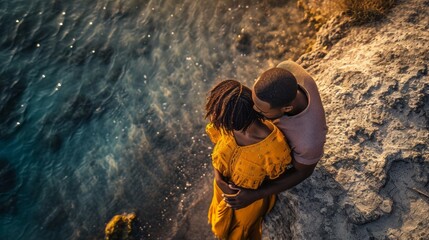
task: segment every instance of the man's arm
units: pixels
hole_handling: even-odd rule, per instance
[[[298,163],[294,160],[294,167],[286,171],[276,179],[265,182],[256,190],[252,190],[241,188],[235,186],[229,185],[229,187],[233,190],[239,191],[239,193],[235,195],[224,194],[225,200],[233,209],[239,209],[245,207],[249,205],[255,201],[269,196],[273,194],[277,194],[291,188],[295,186],[310,176],[313,172],[317,164],[310,165],[306,165]]]

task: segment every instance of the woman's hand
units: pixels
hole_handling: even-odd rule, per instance
[[[214,169],[214,172],[216,183],[223,193],[222,196],[229,207],[236,209],[244,208],[260,198],[256,190],[241,188],[231,183],[226,182],[222,174],[218,170]]]
[[[230,190],[236,191],[236,193],[234,194],[223,194],[224,200],[227,204],[227,205],[235,210],[240,209],[246,207],[251,204],[255,201],[259,199],[260,199],[260,197],[257,191],[258,190],[255,190],[243,188],[238,187],[232,184],[228,186]]]
[[[229,185],[229,183],[225,181],[224,177],[222,175],[218,170],[214,169],[214,172],[216,183],[220,189],[221,189],[224,194],[229,194],[234,195],[238,193],[238,191],[230,188],[228,185]]]

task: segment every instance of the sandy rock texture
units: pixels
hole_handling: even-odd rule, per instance
[[[264,239],[429,239],[429,139],[429,78],[428,74],[429,54],[429,0],[398,1],[398,2],[388,15],[381,21],[364,25],[354,25],[344,15],[332,19],[320,29],[314,51],[304,55],[298,60],[316,79],[325,107],[329,129],[325,150],[325,155],[311,177],[296,187],[280,195],[276,206],[266,219]]]

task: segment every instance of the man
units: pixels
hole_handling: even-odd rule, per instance
[[[312,78],[301,66],[294,62],[290,61],[286,61],[281,63],[275,68],[265,71],[255,83],[253,87],[252,98],[254,102],[254,109],[276,124],[283,132],[292,150],[293,163],[293,167],[287,170],[277,179],[264,182],[262,186],[256,190],[245,189],[230,185],[228,186],[238,192],[233,195],[224,195],[226,201],[229,206],[235,209],[239,209],[247,206],[257,200],[268,196],[272,194],[277,194],[295,186],[310,176],[313,172],[318,162],[323,155],[323,148],[326,138],[327,129],[324,111],[316,83]]]

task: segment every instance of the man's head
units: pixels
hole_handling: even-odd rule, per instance
[[[209,91],[206,104],[206,113],[205,117],[210,119],[214,126],[219,129],[222,128],[231,133],[233,130],[244,131],[250,126],[250,124],[258,120],[262,120],[263,116],[256,112],[253,108],[252,94],[249,88],[234,80],[224,80],[215,86]]]
[[[289,71],[281,68],[273,68],[264,72],[256,82],[253,87],[252,98],[254,102],[254,109],[263,115],[268,119],[276,119],[291,111],[293,108],[292,104],[295,99],[297,94],[298,86],[296,79]]]

